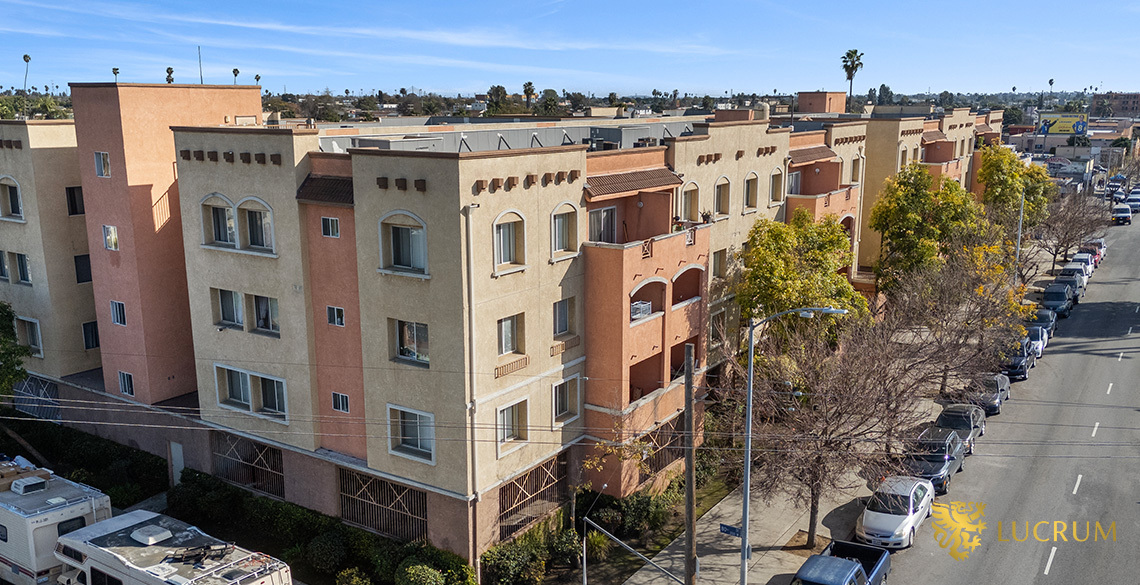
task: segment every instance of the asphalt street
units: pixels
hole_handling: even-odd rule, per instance
[[[948,495],[937,497],[938,502],[984,502],[986,529],[981,532],[981,544],[965,560],[955,560],[935,541],[930,519],[923,525],[912,548],[894,553],[890,583],[987,584],[1140,584],[1140,254],[1140,226],[1110,227],[1108,255],[1090,281],[1089,290],[1070,318],[1060,320],[1056,334],[1026,381],[1015,382],[1003,412],[988,419],[986,435],[978,440],[976,454],[966,459],[963,471],[954,477]],[[1098,539],[1096,521],[1106,532],[1115,525],[1115,541]],[[1067,524],[1063,534],[1055,534],[1055,521]],[[1088,537],[1083,543],[1075,541],[1072,523],[1077,523],[1077,537]],[[1017,542],[1010,525],[1016,523]]]

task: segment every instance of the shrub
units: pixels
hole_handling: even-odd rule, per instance
[[[439,571],[442,575],[446,585],[477,585],[474,570],[462,557],[451,552],[440,549],[428,544],[415,543],[407,545],[406,549],[416,558]]]
[[[335,582],[335,585],[371,585],[370,579],[366,576],[364,572],[357,568],[349,568],[337,574]]]
[[[347,556],[347,549],[345,540],[340,530],[333,529],[323,533],[313,539],[306,548],[306,559],[311,566],[318,571],[325,573],[334,574],[342,567]]]
[[[142,489],[139,485],[132,483],[126,483],[113,486],[107,489],[107,494],[110,498],[113,506],[120,508],[127,508],[144,499],[144,494]]]
[[[419,559],[415,557],[408,557],[400,566],[396,574],[395,585],[446,585],[441,572],[425,564]]]
[[[556,563],[564,566],[574,566],[578,564],[581,554],[581,542],[578,534],[572,527],[559,532],[549,539],[549,556],[552,563]]]
[[[706,450],[702,449],[697,451],[695,465],[695,476],[697,489],[703,487],[712,479],[716,476],[720,466],[720,456],[714,451]]]
[[[591,515],[594,520],[605,529],[611,533],[619,531],[623,521],[622,513],[619,509],[613,508],[605,508],[594,511]]]
[[[586,536],[587,552],[588,557],[591,562],[603,562],[608,559],[613,546],[613,542],[601,532],[590,530]]]
[[[495,546],[484,553],[481,558],[483,569],[484,585],[540,585],[545,573],[546,551],[515,541]]]
[[[403,560],[408,557],[408,550],[403,544],[387,539],[380,539],[371,557],[371,567],[374,578],[381,583],[393,583],[398,569]]]
[[[619,502],[622,518],[618,536],[622,538],[632,538],[643,534],[649,527],[649,516],[652,503],[652,497],[644,492],[638,492],[627,497]]]

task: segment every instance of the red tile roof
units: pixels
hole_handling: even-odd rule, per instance
[[[667,168],[655,168],[653,169],[588,176],[585,189],[587,196],[592,200],[609,195],[646,190],[657,190],[667,187],[674,187],[684,183],[680,177]]]
[[[987,124],[976,124],[975,129],[976,133],[992,133],[995,131]]]
[[[792,166],[822,160],[828,160],[836,158],[838,155],[827,146],[814,146],[810,147],[795,149],[789,151]]]
[[[354,205],[353,181],[351,177],[316,175],[310,173],[306,178],[297,192],[296,199],[303,201],[339,205]]]
[[[923,143],[924,142],[949,141],[948,137],[941,131],[937,130],[927,131],[923,132],[922,139]]]

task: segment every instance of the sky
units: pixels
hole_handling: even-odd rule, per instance
[[[414,87],[444,95],[483,93],[494,83],[518,93],[526,80],[541,89],[644,95],[654,90],[716,96],[728,92],[763,93],[819,90],[846,91],[848,85],[839,59],[850,48],[862,51],[864,67],[854,78],[856,94],[885,83],[896,93],[953,92],[1047,91],[1050,77],[1058,90],[1140,90],[1140,2],[969,1],[949,2],[819,1],[623,2],[575,0],[390,2],[278,1],[271,3],[212,0],[172,2],[0,0],[0,87],[24,87],[24,53],[31,56],[28,87],[113,80],[111,67],[120,68],[119,82],[163,83],[170,66],[178,83],[199,83],[198,46],[205,83],[234,83],[232,69],[239,69],[238,83],[251,84],[259,74],[262,86],[275,93],[343,92],[347,89],[354,95]]]

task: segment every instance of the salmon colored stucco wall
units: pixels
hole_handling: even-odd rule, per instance
[[[332,153],[312,152],[308,154],[311,164],[311,172],[316,175],[328,175],[342,177],[352,177],[352,168],[351,155],[344,153]]]
[[[308,233],[307,261],[309,268],[309,287],[311,293],[316,379],[320,417],[322,421],[320,443],[321,447],[367,460],[366,426],[364,421],[365,405],[362,370],[363,366],[360,320],[357,316],[346,316],[343,327],[328,324],[326,308],[331,305],[356,313],[360,305],[357,270],[356,232],[352,207],[305,204],[301,206],[304,228]],[[322,217],[339,218],[340,238],[325,237],[322,232]],[[333,410],[332,395],[334,391],[349,396],[349,413]]]
[[[825,146],[826,131],[822,130],[815,131],[793,132],[789,134],[789,149],[796,149],[817,146]]]
[[[261,115],[260,88],[253,86],[105,84],[71,84],[80,169],[82,175],[95,298],[102,346],[109,349],[102,352],[104,381],[108,389],[118,388],[118,370],[133,373],[135,399],[149,404],[197,390],[196,384],[180,212],[175,172],[175,150],[171,125],[220,125],[241,116]],[[118,227],[119,251],[108,251],[103,247],[103,224]],[[109,152],[110,178],[95,177],[94,152]],[[112,325],[110,315],[110,300],[125,302],[126,326]]]
[[[830,161],[821,160],[808,164],[794,166],[790,168],[791,172],[801,172],[801,194],[810,195],[816,195],[830,192],[839,189],[842,181],[841,173],[843,166],[838,160]]]
[[[666,147],[648,147],[644,148],[592,152],[586,154],[586,169],[587,175],[594,175],[665,167],[665,157]]]
[[[817,222],[827,215],[835,215],[838,221],[849,216],[858,218],[860,199],[860,190],[858,185],[852,185],[833,193],[816,197],[802,197],[788,196],[788,212],[787,216],[790,220],[798,209],[806,209]]]
[[[843,92],[800,92],[797,97],[797,111],[807,113],[843,113],[846,108],[845,99],[847,95]]]

